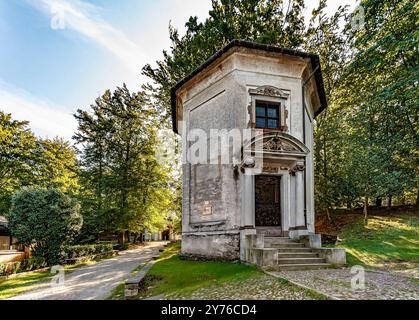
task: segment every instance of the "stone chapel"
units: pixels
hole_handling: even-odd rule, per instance
[[[172,89],[172,112],[173,130],[182,137],[183,162],[183,193],[182,254],[212,259],[241,260],[265,266],[278,264],[291,269],[305,266],[314,268],[346,264],[344,249],[322,249],[320,236],[315,234],[314,176],[313,153],[313,121],[327,106],[319,57],[309,53],[239,40],[234,40],[214,55]]]

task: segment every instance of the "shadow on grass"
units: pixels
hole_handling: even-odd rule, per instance
[[[46,281],[53,276],[48,270],[43,272],[32,273],[27,275],[23,275],[18,277],[0,281],[0,299],[6,299],[12,297],[30,290],[41,283]]]
[[[367,225],[360,223],[347,226],[342,232],[341,236],[344,240],[337,246],[347,249],[347,255],[348,265],[360,265],[374,268],[403,267],[403,264],[407,266],[416,266],[419,262],[419,235],[418,231],[419,223],[419,217],[410,215],[401,214],[397,216],[371,216]]]
[[[195,261],[181,260],[178,255],[180,248],[180,244],[176,243],[169,246],[162,254],[150,271],[141,291],[139,298],[163,294],[169,294],[174,292],[181,293],[190,293],[202,287],[210,286],[214,284],[218,285],[233,280],[244,280],[263,273],[255,267],[238,263],[203,261]]]

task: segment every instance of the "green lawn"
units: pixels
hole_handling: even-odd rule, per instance
[[[292,298],[299,297],[313,299],[324,299],[324,297],[308,290],[305,290],[295,286],[284,280],[274,278],[266,275],[256,267],[237,263],[202,261],[187,261],[179,259],[178,254],[180,248],[180,244],[172,244],[165,250],[147,275],[138,299],[164,294],[169,299],[190,298],[192,293],[202,291],[203,297],[216,298],[219,293],[226,295],[223,290],[230,290],[235,293],[236,288],[243,291],[243,298],[250,296],[252,299],[252,292],[263,291],[264,288],[251,287],[262,283],[266,288],[275,292],[272,296],[277,296],[281,290],[287,291],[287,297]]]
[[[0,300],[10,298],[34,289],[39,285],[50,280],[55,274],[51,274],[49,270],[48,271],[36,272],[32,272],[25,274],[19,275],[16,277],[4,280],[0,280]],[[74,265],[68,265],[64,266],[65,272],[71,272],[76,269],[80,267],[97,263],[104,259],[96,259],[98,260],[93,260]]]
[[[42,282],[47,281],[54,275],[48,271],[41,272],[33,272],[29,274],[20,276],[6,280],[0,281],[0,300],[9,298],[20,294],[33,289]]]
[[[380,268],[401,269],[418,267],[419,263],[419,219],[418,215],[412,214],[390,214],[369,217],[368,225],[365,225],[361,219],[355,224],[344,227],[340,235],[343,240],[338,246],[347,249],[348,265],[362,265],[374,268]]]

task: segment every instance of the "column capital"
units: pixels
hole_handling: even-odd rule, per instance
[[[298,172],[300,172],[304,171],[306,167],[304,162],[302,161],[298,161],[295,165],[295,166],[290,169],[289,172],[290,174],[294,175]]]

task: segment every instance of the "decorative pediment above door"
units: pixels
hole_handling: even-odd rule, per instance
[[[253,138],[249,144],[245,148],[245,150],[256,152],[262,152],[284,154],[292,154],[298,156],[306,156],[310,151],[301,141],[290,135],[282,132],[276,133],[269,133],[261,134]]]

